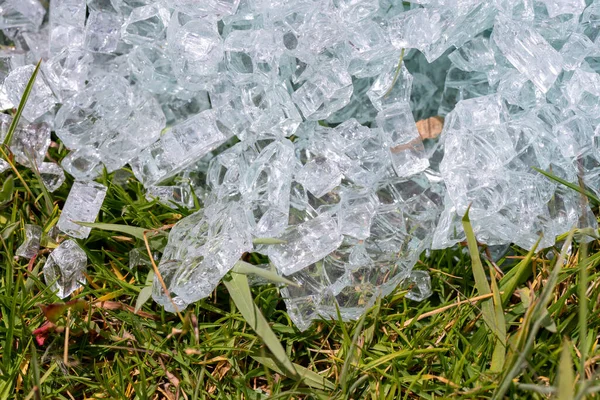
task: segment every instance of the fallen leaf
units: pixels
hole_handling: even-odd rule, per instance
[[[416,122],[417,129],[422,139],[433,139],[440,135],[443,130],[444,118],[436,116],[425,119]]]

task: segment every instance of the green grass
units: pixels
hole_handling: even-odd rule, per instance
[[[197,302],[180,315],[167,313],[147,299],[150,265],[129,268],[128,255],[132,249],[145,249],[144,231],[152,251],[164,245],[164,235],[158,235],[192,211],[172,208],[145,200],[142,186],[131,177],[122,186],[113,182],[113,177],[105,174],[100,180],[109,190],[97,222],[110,225],[97,225],[88,239],[78,241],[89,257],[88,284],[63,304],[48,290],[40,274],[46,257],[58,243],[47,237],[37,258],[30,263],[13,256],[23,239],[23,224],[36,223],[48,234],[55,225],[72,181],[51,195],[44,190],[35,171],[16,166],[0,176],[0,399],[265,399],[391,399],[494,398],[573,399],[594,398],[600,389],[598,378],[599,276],[600,250],[597,241],[581,246],[576,243],[581,234],[565,233],[560,247],[535,253],[512,248],[511,255],[492,264],[470,233],[467,243],[456,248],[432,252],[416,266],[432,273],[433,296],[420,304],[406,299],[404,287],[377,302],[362,319],[352,324],[329,319],[318,322],[305,332],[300,332],[292,325],[275,284],[252,288],[253,304],[249,302],[245,275],[233,274],[208,298]],[[55,141],[48,157],[60,161],[68,152]],[[252,273],[252,265],[239,264],[238,272]],[[467,216],[463,221],[467,234],[471,229]],[[9,148],[2,146],[5,157],[11,161]]]

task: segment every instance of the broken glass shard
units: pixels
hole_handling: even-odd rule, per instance
[[[75,238],[84,239],[88,237],[91,231],[90,227],[80,225],[76,222],[93,223],[97,217],[107,192],[107,188],[104,186],[95,182],[85,182],[75,181],[65,202],[57,225],[60,230],[70,236]]]
[[[25,238],[23,242],[16,251],[16,255],[23,258],[30,259],[36,256],[39,251],[42,234],[42,229],[39,225],[26,224],[24,228],[25,234]]]
[[[38,170],[43,183],[46,188],[49,192],[53,192],[57,190],[63,184],[65,180],[65,176],[62,168],[58,164],[49,162],[44,162],[39,165]]]
[[[86,272],[87,264],[87,257],[85,253],[74,240],[66,240],[59,245],[49,256],[43,268],[44,279],[54,293],[60,298],[65,298],[81,287],[86,282],[84,273]]]

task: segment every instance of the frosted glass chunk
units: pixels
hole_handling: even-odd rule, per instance
[[[563,67],[563,63],[562,56],[532,27],[514,22],[499,14],[496,19],[492,36],[495,43],[512,65],[535,84],[542,92],[546,93],[555,82]]]
[[[69,153],[61,162],[61,164],[65,171],[75,178],[76,180],[83,181],[89,181],[95,179],[102,173],[103,167],[99,154],[96,149],[90,148],[84,148]]]
[[[353,90],[351,77],[342,67],[339,63],[335,62],[328,66],[324,66],[316,73],[310,77],[298,90],[293,93],[292,98],[302,113],[304,117],[310,120],[315,120],[324,119],[328,117],[334,112],[340,109],[349,102]]]
[[[167,3],[172,7],[183,13],[194,16],[200,16],[210,14],[217,16],[229,15],[235,13],[241,0],[207,0],[200,3],[194,0],[167,0]]]
[[[4,0],[0,8],[0,29],[15,28],[21,28],[27,30],[37,30],[41,25],[45,14],[45,10],[42,4],[37,0]]]
[[[342,234],[362,240],[367,239],[370,235],[370,231],[372,220],[379,204],[375,194],[368,190],[360,190],[345,189],[342,193],[342,199],[340,209],[340,226]]]
[[[36,256],[39,251],[42,234],[42,229],[39,225],[26,224],[24,228],[25,234],[25,238],[23,243],[19,247],[16,251],[16,255],[23,258],[30,259]]]
[[[579,67],[586,57],[596,50],[594,43],[585,35],[575,32],[573,32],[567,41],[560,50],[560,53],[563,58],[563,68],[566,70],[573,70]]]
[[[398,66],[393,64],[378,76],[371,87],[367,92],[367,95],[376,109],[380,111],[385,107],[393,105],[395,103],[402,102],[406,103],[410,101],[412,85],[413,85],[413,77],[403,64],[398,72]]]
[[[566,14],[573,14],[577,15],[581,14],[586,7],[586,3],[585,0],[541,0],[546,6],[546,8],[550,17],[553,18],[559,15]]]
[[[125,21],[121,28],[121,39],[127,43],[134,45],[145,45],[166,38],[166,31],[170,16],[169,10],[163,7],[160,4],[156,3],[145,6],[134,8],[129,16]]]
[[[44,79],[42,74],[38,74],[29,96],[28,101],[22,115],[26,120],[33,121],[52,110],[57,101],[50,87]],[[35,66],[31,65],[27,65],[13,69],[4,82],[4,86],[9,99],[14,104],[19,104],[27,85],[35,70]]]
[[[107,189],[105,186],[94,182],[83,182],[75,181],[72,187],[64,205],[59,219],[57,225],[60,230],[70,236],[81,239],[88,238],[91,228],[79,225],[75,222],[82,222],[93,223],[96,219],[106,195]]]
[[[176,205],[191,209],[194,207],[194,200],[190,192],[189,188],[178,186],[152,186],[146,190],[146,198],[150,200],[157,199],[168,206],[172,207]]]
[[[47,124],[41,123],[39,124],[30,124],[23,126],[19,126],[15,131],[10,144],[10,148],[17,162],[22,165],[32,168],[35,164],[38,168],[42,164],[51,141],[51,135],[50,128]],[[12,118],[8,118],[12,121]]]
[[[147,148],[131,161],[131,166],[136,177],[149,186],[157,183],[175,174],[202,157],[229,138],[218,129],[215,110],[207,110],[173,127],[156,142]]]
[[[122,17],[116,13],[91,10],[86,23],[84,46],[88,51],[99,53],[111,53],[117,50],[117,48],[121,33]]]
[[[47,285],[51,285],[51,290],[60,298],[65,298],[81,287],[86,282],[84,274],[87,267],[87,257],[85,253],[74,240],[66,240],[50,254],[43,268],[44,279]]]
[[[392,163],[395,171],[401,177],[409,176],[425,170],[429,165],[428,157],[426,153],[409,105],[408,103],[398,103],[381,111],[377,117],[377,123],[384,133],[389,143]]]
[[[86,5],[85,1],[75,0],[54,0],[49,3],[50,23],[53,25],[64,25],[84,28],[86,17]]]
[[[51,163],[45,162],[38,166],[38,171],[40,174],[43,183],[46,188],[49,192],[53,192],[57,190],[63,184],[65,180],[65,176],[62,168],[56,163]]]
[[[272,246],[268,248],[268,255],[281,274],[288,275],[298,271],[318,261],[337,248],[342,243],[342,237],[337,220],[327,214],[323,214],[311,220],[289,228],[278,238],[286,243]]]
[[[42,65],[42,70],[48,83],[60,100],[68,98],[83,90],[89,74],[93,58],[90,54],[80,49],[71,49],[67,48],[52,57]]]
[[[492,66],[496,63],[493,49],[491,48],[489,39],[482,37],[478,37],[466,43],[448,55],[453,64],[462,70],[467,71],[484,71]]]
[[[301,184],[316,197],[321,197],[336,187],[340,185],[343,175],[342,171],[334,161],[325,157],[316,157],[303,166],[296,175],[296,180]]]
[[[422,50],[427,46],[438,40],[441,36],[445,26],[448,22],[451,13],[448,9],[430,8],[418,8],[401,13],[390,21],[388,27],[391,43],[398,49],[416,48]]]
[[[197,19],[191,20],[182,26],[178,28],[172,38],[169,38],[168,46],[172,59],[173,67],[175,75],[182,84],[203,84],[206,76],[216,73],[218,70],[219,64],[223,59],[224,55],[223,42],[218,32],[216,22],[207,18],[205,19]]]
[[[431,296],[432,292],[431,285],[431,279],[429,273],[426,271],[422,271],[416,270],[411,272],[411,273],[405,282],[410,288],[409,292],[406,294],[406,298],[415,301],[422,301]]]
[[[290,204],[290,195],[292,176],[294,169],[294,149],[292,143],[286,139],[281,141],[275,141],[264,148],[250,165],[246,168],[240,168],[241,179],[240,186],[240,191],[246,199],[248,219],[255,235],[261,237],[275,237],[280,235],[287,226]]]
[[[167,309],[175,309],[169,297],[175,301],[178,309],[210,295],[218,284],[222,277],[230,270],[243,254],[252,248],[252,242],[247,227],[244,223],[243,211],[238,204],[233,203],[219,209],[220,215],[216,218],[211,216],[210,206],[207,210],[201,210],[179,221],[170,232],[169,239],[158,267],[170,294],[164,293],[162,286],[158,279],[154,280],[153,298]]]

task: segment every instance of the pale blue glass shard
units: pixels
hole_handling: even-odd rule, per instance
[[[340,227],[342,234],[353,237],[362,240],[369,238],[372,220],[375,215],[379,202],[373,192],[369,190],[363,190],[349,189],[344,188],[342,191],[342,197],[340,209]]]
[[[130,162],[134,173],[145,185],[154,185],[165,179],[174,175],[198,160],[225,141],[228,137],[217,126],[216,114],[215,110],[207,110],[173,127],[162,136],[159,140],[143,151]]]
[[[494,5],[498,11],[506,15],[513,20],[531,21],[535,18],[534,0],[493,0]]]
[[[421,137],[417,129],[410,107],[408,103],[397,103],[396,105],[390,106],[379,113],[376,120],[379,127],[383,132],[390,149],[392,164],[395,171],[398,176],[403,177],[413,175],[426,169],[429,165],[428,158],[423,145]]]
[[[23,112],[23,117],[29,121],[33,121],[52,110],[56,104],[57,100],[50,87],[45,80],[42,74],[38,74],[32,89],[29,95],[28,101]],[[29,65],[13,69],[4,81],[4,86],[9,99],[14,104],[19,104],[27,85],[35,70],[35,66]]]
[[[496,10],[492,3],[487,1],[466,1],[464,6],[454,10],[454,14],[449,20],[447,24],[443,24],[443,30],[438,40],[434,41],[423,49],[423,53],[429,62],[432,62],[444,54],[447,50],[453,46],[459,47],[480,33],[492,27],[496,13]]]
[[[415,48],[423,51],[428,46],[440,39],[444,30],[452,23],[453,13],[447,8],[417,8],[400,14],[388,21],[388,31],[392,45],[398,49],[402,49]]]
[[[178,308],[206,297],[210,295],[223,277],[234,265],[244,253],[252,249],[252,241],[247,227],[244,223],[244,212],[240,204],[232,203],[220,206],[216,210],[207,209],[199,211],[179,221],[171,231],[168,242],[158,267],[170,294],[164,293],[162,285],[156,278],[154,282],[153,299],[170,310],[174,308],[169,297],[175,300]]]
[[[133,75],[142,87],[152,93],[157,94],[163,94],[172,93],[176,91],[178,87],[178,83],[176,78],[173,73],[171,60],[166,52],[159,46],[150,46],[137,46],[128,55],[128,63]]]
[[[559,15],[566,14],[571,14],[578,15],[582,13],[586,7],[586,3],[585,0],[541,0],[545,5],[547,10],[550,17],[553,18]]]
[[[487,70],[496,63],[494,52],[487,38],[481,36],[467,42],[448,55],[448,57],[454,65],[464,71],[475,71],[482,72]]]
[[[509,104],[513,104],[525,109],[529,109],[534,107],[539,104],[544,104],[546,101],[544,94],[527,78],[516,70],[511,69],[500,78],[497,91]]]
[[[286,242],[283,244],[278,244],[269,247],[268,252],[270,259],[281,274],[288,275],[298,271],[318,261],[337,248],[342,243],[342,237],[337,220],[328,214],[323,214],[313,219],[296,226],[289,227],[279,238]]]
[[[378,12],[379,6],[378,2],[373,0],[334,0],[333,5],[337,8],[337,13],[341,19],[350,24],[355,24],[361,21],[369,19],[373,17]]]
[[[56,54],[42,64],[42,71],[45,77],[53,91],[61,101],[73,96],[85,88],[85,84],[88,78],[93,58],[90,54],[80,49],[69,49],[67,48]]]
[[[83,46],[84,36],[84,29],[86,17],[86,5],[84,1],[76,0],[57,0],[50,2],[49,7],[50,39],[50,51],[51,55],[55,55],[66,49],[75,49]]]
[[[349,103],[353,89],[351,77],[338,60],[327,65],[323,65],[322,69],[308,77],[302,86],[292,94],[292,99],[307,120],[316,120],[325,119]]]
[[[38,168],[42,163],[44,159],[51,142],[50,127],[44,123],[32,124],[18,127],[14,132],[13,137],[9,146],[14,156],[16,163],[33,168],[35,164]]]
[[[58,164],[49,162],[43,162],[38,167],[38,171],[44,185],[49,192],[53,192],[57,190],[65,181],[65,176],[62,168]]]
[[[240,0],[207,0],[199,3],[195,0],[167,0],[166,3],[171,7],[183,13],[194,16],[203,16],[207,14],[218,16],[230,15],[235,13],[240,3]]]
[[[362,21],[352,29],[347,40],[347,44],[344,49],[344,53],[348,53],[349,60],[348,71],[351,75],[357,78],[363,78],[375,76],[385,70],[387,63],[390,59],[394,59],[394,52],[390,52],[389,41],[385,31],[380,25],[373,21]]]
[[[419,302],[424,300],[432,295],[431,280],[429,273],[426,271],[416,270],[411,272],[408,278],[404,281],[404,285],[408,287],[410,291],[406,294],[406,298],[415,301],[419,301]]]
[[[70,236],[81,239],[87,238],[91,232],[91,228],[77,224],[77,222],[82,222],[91,223],[95,222],[107,192],[107,188],[104,186],[95,182],[83,182],[75,181],[66,200],[57,224],[58,229]]]
[[[179,81],[183,85],[204,85],[206,77],[216,73],[224,56],[223,41],[218,32],[216,22],[207,18],[202,19],[193,19],[181,26],[178,26],[177,22],[172,19],[170,28],[174,33],[169,35],[168,46],[168,50],[171,57],[174,72]]]
[[[554,83],[562,70],[563,66],[562,56],[532,27],[514,22],[501,15],[496,18],[492,37],[495,43],[512,65],[535,84],[545,94]]]
[[[102,163],[100,155],[96,149],[87,147],[70,152],[61,162],[61,165],[65,171],[79,181],[90,181],[96,178],[101,174],[104,167]]]
[[[23,242],[16,251],[16,255],[23,258],[30,259],[34,257],[38,254],[40,247],[40,243],[43,231],[41,227],[37,225],[29,224],[25,224],[24,229],[25,234],[25,238]]]
[[[59,298],[65,298],[81,287],[86,281],[84,273],[86,272],[87,264],[87,257],[85,253],[74,240],[66,240],[59,245],[49,256],[43,268],[44,277],[46,284],[50,286],[51,291],[56,293]]]
[[[323,306],[329,306],[335,308],[336,302],[332,292],[328,288],[331,284],[324,270],[322,263],[316,263],[288,277],[299,286],[286,286],[281,289],[281,294],[291,319],[298,328],[302,331],[308,329],[312,321],[322,317],[322,310]]]
[[[578,110],[578,112],[592,119],[596,117],[600,111],[600,76],[598,73],[577,68],[562,90],[564,97],[568,102],[570,106]]]
[[[573,32],[567,41],[560,50],[560,53],[563,58],[563,66],[565,70],[573,70],[579,67],[587,56],[597,51],[595,44],[584,34]]]
[[[285,139],[281,141],[275,141],[265,147],[249,165],[248,170],[241,170],[240,193],[245,197],[246,213],[254,235],[260,237],[277,237],[286,229],[290,207],[290,194],[294,165],[294,150],[291,142]]]
[[[178,186],[151,186],[146,191],[145,197],[149,200],[153,200],[156,199],[162,203],[170,207],[180,206],[185,208],[192,209],[194,206],[194,200],[189,188],[190,187]]]
[[[39,29],[43,21],[46,11],[42,4],[37,0],[4,0],[0,6],[0,29],[17,28],[34,31]]]
[[[366,93],[375,108],[379,111],[388,106],[401,102],[407,102],[410,100],[413,81],[413,77],[403,64],[399,69],[397,60],[396,63],[389,63],[387,68],[376,78],[371,87]]]
[[[128,18],[126,19],[121,27],[121,36],[122,40],[129,44],[136,45],[145,45],[165,39],[167,27],[170,19],[170,11],[166,8],[156,2],[155,4],[134,8]]]
[[[588,154],[597,150],[594,145],[594,129],[589,120],[583,117],[575,115],[555,125],[553,131],[559,144],[560,150],[564,157],[574,161],[583,155]]]
[[[446,196],[444,202],[445,207],[440,217],[432,239],[432,249],[444,249],[466,240],[466,236],[464,233],[461,220],[462,220],[462,216],[458,214],[456,208],[448,196]]]
[[[111,53],[116,52],[121,35],[120,31],[122,24],[122,17],[118,14],[106,11],[97,11],[91,10],[86,23],[84,46],[88,51],[99,53]]]
[[[56,26],[69,26],[83,28],[85,24],[86,16],[86,5],[85,1],[75,0],[56,0],[49,3],[49,20],[51,25]]]

